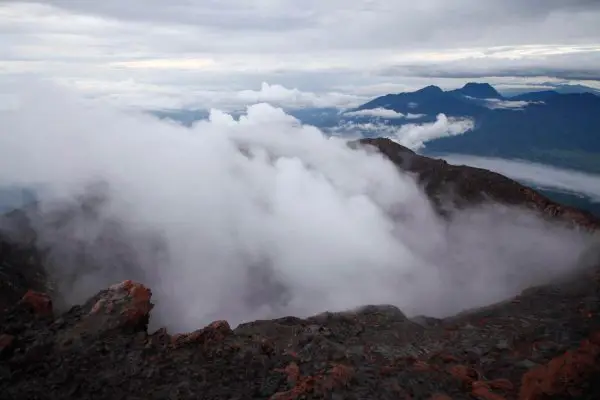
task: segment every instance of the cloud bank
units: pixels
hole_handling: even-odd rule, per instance
[[[572,170],[564,169],[542,164],[524,161],[451,154],[441,157],[452,164],[461,165],[468,165],[480,168],[488,169],[502,174],[517,180],[530,183],[540,187],[571,191],[589,196],[594,201],[600,202],[600,176]]]
[[[350,150],[344,140],[327,137],[314,127],[304,126],[283,111],[266,104],[252,105],[238,121],[218,110],[189,129],[142,114],[125,114],[52,87],[36,86],[23,93],[19,109],[0,114],[4,134],[0,135],[0,185],[44,186],[39,218],[34,221],[42,245],[51,247],[52,271],[68,303],[78,302],[107,285],[125,278],[140,279],[152,288],[157,306],[152,318],[176,331],[194,329],[215,319],[228,319],[231,323],[285,315],[304,316],[328,310],[344,310],[367,304],[395,304],[407,313],[440,316],[503,299],[527,287],[573,269],[590,239],[583,234],[545,223],[522,211],[494,206],[456,213],[450,220],[440,219],[412,177],[401,173],[388,160],[370,151]],[[407,138],[423,135],[425,127],[403,128]],[[439,117],[434,132],[449,121]]]
[[[424,116],[424,114],[414,114],[410,113],[406,114],[401,113],[385,108],[380,107],[372,109],[366,109],[354,111],[346,112],[345,111],[344,116],[359,117],[376,117],[384,119],[400,119],[404,118],[409,119],[418,119]]]
[[[357,137],[361,136],[378,137],[386,137],[404,146],[414,150],[418,150],[424,147],[426,142],[436,139],[449,136],[454,136],[466,133],[474,128],[474,121],[467,118],[458,118],[448,117],[444,114],[438,114],[434,123],[406,124],[399,126],[377,121],[364,123],[349,121],[344,121],[337,127],[331,130],[337,136]],[[419,114],[410,114],[422,116]]]
[[[517,101],[508,100],[490,99],[485,99],[486,106],[491,109],[503,109],[518,110],[522,110],[526,107],[532,104],[544,104],[544,102],[539,102]]]
[[[571,80],[597,80],[599,76],[600,54],[598,42],[600,11],[597,1],[557,1],[543,2],[459,0],[450,4],[441,0],[429,0],[426,7],[410,0],[330,1],[263,1],[250,3],[242,0],[207,1],[193,0],[128,0],[81,1],[65,0],[8,0],[0,2],[0,85],[20,79],[42,78],[87,91],[90,96],[101,96],[115,103],[138,107],[162,105],[181,108],[181,103],[202,100],[208,92],[229,93],[260,86],[261,82],[271,82],[313,93],[339,93],[354,95],[368,91],[373,95],[389,93],[369,89],[401,86],[403,90],[415,90],[433,83],[444,88],[460,87],[468,80],[483,78],[495,84],[511,83],[520,76],[528,86],[547,81],[548,77]]]
[[[263,82],[259,91],[247,90],[243,90],[235,94],[239,104],[249,105],[263,102],[287,108],[299,108],[312,107],[316,108],[335,107],[348,107],[358,105],[361,100],[358,96],[348,95],[340,93],[325,93],[319,94],[308,92],[304,92],[297,89],[289,89],[281,85],[273,85]]]
[[[460,135],[466,133],[474,128],[474,120],[463,118],[449,118],[443,114],[439,114],[436,119],[436,122],[432,124],[414,124],[404,125],[390,138],[412,149],[419,149],[425,146],[425,142],[443,137]]]

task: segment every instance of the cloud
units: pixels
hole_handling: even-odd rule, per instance
[[[412,113],[405,114],[397,112],[396,111],[379,107],[380,108],[358,110],[356,111],[345,112],[343,116],[360,117],[376,117],[386,119],[418,119],[426,115],[423,114],[410,114]]]
[[[193,90],[163,85],[142,84],[134,80],[129,80],[110,83],[93,80],[80,80],[75,82],[58,81],[60,85],[66,87],[74,87],[80,92],[92,98],[98,99],[122,108],[149,109],[182,109],[186,110],[218,108],[223,110],[232,111],[242,110],[249,105],[265,102],[288,109],[307,108],[344,108],[357,106],[367,101],[367,97],[336,92],[326,92],[318,93],[301,90],[297,88],[288,88],[282,85],[263,82],[259,90],[247,89],[238,90],[200,89]],[[4,92],[0,97],[0,109],[13,108],[17,101],[16,97],[20,87],[27,84],[27,80],[17,80],[8,85],[0,85]]]
[[[159,1],[133,0],[126,3],[115,0],[107,0],[101,3],[77,2],[66,0],[15,2],[15,4],[40,3],[74,13],[133,23],[194,29],[207,34],[209,39],[224,39],[224,48],[229,47],[234,42],[245,37],[244,41],[236,45],[239,50],[248,51],[247,43],[257,45],[263,50],[286,44],[288,49],[308,48],[325,49],[387,47],[399,44],[404,48],[415,48],[414,43],[420,39],[420,47],[429,47],[434,44],[440,47],[450,44],[461,47],[466,43],[476,42],[496,45],[504,37],[504,42],[563,43],[567,40],[588,40],[593,43],[599,31],[595,23],[600,8],[594,1],[575,1],[567,3],[559,1],[525,3],[512,0],[499,3],[482,3],[475,0],[461,0],[450,5],[440,0],[432,0],[425,8],[411,2],[382,0],[345,2],[334,0],[325,3],[312,0],[300,4],[291,0],[272,2],[247,3],[240,0],[210,2],[175,0],[167,4]],[[194,50],[215,46],[211,40],[195,41],[190,40],[185,44]],[[564,27],[564,19],[569,19],[572,23]],[[361,20],[360,26],[353,23]]]
[[[434,123],[406,124],[400,126],[377,122],[359,123],[352,121],[344,121],[338,126],[329,130],[333,135],[338,136],[357,138],[365,136],[370,137],[386,137],[404,146],[414,150],[418,150],[424,147],[426,142],[443,137],[460,135],[474,129],[474,121],[467,118],[449,118],[444,114],[439,114]]]
[[[572,170],[564,169],[542,164],[523,161],[452,154],[441,157],[452,164],[459,165],[468,165],[491,170],[502,174],[517,180],[545,188],[565,190],[586,195],[596,202],[600,202],[600,176]]]
[[[325,95],[331,91],[355,96],[365,88],[403,86],[410,90],[433,83],[445,87],[460,87],[469,79],[498,75],[500,84],[514,76],[534,77],[545,75],[569,79],[598,79],[598,7],[591,2],[573,5],[558,2],[534,4],[511,1],[496,4],[465,0],[449,5],[439,0],[432,0],[426,8],[413,2],[382,0],[365,1],[295,2],[289,1],[248,3],[237,0],[217,2],[175,0],[171,2],[133,0],[129,2],[110,0],[100,2],[48,1],[4,1],[0,6],[0,81],[13,81],[16,77],[48,79],[75,87],[96,83],[89,91],[105,93],[104,86],[112,88],[107,98],[120,104],[135,105],[177,103],[205,92],[229,93],[257,87],[263,82],[276,82],[286,87]],[[565,29],[564,20],[571,21]]]
[[[383,108],[379,108],[371,109],[366,109],[354,111],[346,112],[344,114],[345,116],[358,117],[364,116],[365,117],[379,117],[387,119],[396,119],[403,118],[406,116],[393,110]]]
[[[212,110],[210,118],[189,129],[142,114],[120,112],[57,88],[36,84],[23,89],[18,109],[0,114],[4,132],[0,137],[0,186],[42,187],[40,217],[33,220],[42,245],[50,247],[51,269],[68,304],[80,301],[109,284],[125,278],[139,279],[152,287],[157,306],[153,318],[175,330],[190,330],[216,319],[229,319],[233,324],[254,319],[288,315],[304,316],[328,310],[344,310],[367,304],[395,304],[409,314],[445,315],[505,298],[534,283],[538,283],[575,268],[580,253],[588,246],[586,235],[542,222],[524,211],[493,207],[457,212],[450,221],[439,218],[412,176],[399,173],[393,164],[373,152],[351,150],[341,138],[328,138],[315,127],[302,126],[296,119],[267,104],[252,105],[238,121],[222,111]],[[413,143],[446,131],[457,133],[459,129],[442,115],[434,125],[405,127],[402,131]],[[51,217],[57,209],[64,218],[58,225]]]
[[[245,105],[265,102],[276,105],[291,108],[296,108],[313,107],[317,108],[334,107],[346,107],[359,105],[362,99],[357,96],[347,95],[339,93],[329,93],[317,94],[309,92],[303,92],[297,89],[289,89],[283,86],[277,84],[273,85],[263,82],[260,91],[246,90],[238,92],[236,96],[240,103]]]
[[[415,76],[437,78],[474,79],[492,77],[519,77],[540,78],[549,77],[570,80],[600,80],[600,72],[597,66],[600,59],[600,46],[596,44],[584,45],[545,45],[503,46],[495,48],[487,48],[473,49],[455,54],[450,58],[437,60],[421,60],[417,62],[400,62],[395,66],[384,67],[379,72],[384,76]]]
[[[405,146],[415,150],[424,147],[426,142],[432,140],[443,137],[460,135],[473,129],[475,123],[471,119],[459,118],[449,118],[443,114],[439,114],[433,124],[414,124],[404,125],[397,130],[394,135],[390,138]]]
[[[494,109],[503,109],[518,110],[522,110],[526,107],[532,104],[544,104],[544,101],[518,101],[510,100],[488,99],[484,99],[485,104],[487,108]]]

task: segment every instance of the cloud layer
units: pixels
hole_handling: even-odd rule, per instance
[[[528,106],[532,104],[544,104],[544,102],[539,102],[517,101],[506,100],[492,99],[485,99],[486,106],[491,109],[504,109],[521,110]]]
[[[405,114],[397,112],[396,111],[379,107],[380,108],[358,110],[356,111],[345,112],[344,115],[354,117],[373,117],[385,119],[418,119],[424,116],[424,114],[410,114],[412,113]]]
[[[443,315],[503,299],[534,283],[542,282],[576,267],[579,256],[590,240],[583,234],[545,223],[524,212],[495,206],[456,213],[450,222],[439,218],[412,177],[398,172],[395,166],[378,154],[350,149],[342,139],[325,137],[317,128],[303,126],[280,109],[264,104],[253,105],[239,120],[215,109],[209,119],[189,129],[142,114],[125,114],[52,87],[35,87],[23,93],[19,109],[0,114],[4,132],[0,137],[0,183],[4,186],[43,185],[42,219],[35,221],[42,243],[51,247],[55,274],[68,302],[77,302],[114,281],[126,278],[140,279],[152,287],[157,304],[155,319],[175,330],[191,330],[214,319],[229,319],[233,324],[253,319],[287,315],[307,315],[328,310],[343,310],[366,304],[395,304],[409,314]],[[52,210],[60,210],[70,218],[49,222]],[[448,123],[440,116],[438,124]]]
[[[542,164],[523,161],[452,154],[443,156],[444,159],[450,163],[460,165],[468,165],[492,170],[517,180],[542,187],[570,191],[587,195],[596,202],[600,202],[600,176],[581,172],[564,169]]]
[[[377,120],[369,122],[342,121],[341,125],[329,130],[337,136],[352,137],[366,136],[369,137],[385,137],[413,150],[418,150],[424,147],[426,142],[443,137],[460,135],[474,129],[474,121],[467,118],[450,118],[443,114],[436,115],[436,121],[431,123],[407,124],[399,126],[387,123],[387,121],[381,121]],[[389,111],[395,113],[393,110],[386,110],[386,113],[379,111],[385,109],[375,109],[373,114],[368,110],[346,113],[343,115],[364,116],[378,114],[385,114]],[[418,114],[408,114],[409,116],[422,116]]]
[[[248,89],[257,90],[263,82],[274,82],[288,88],[296,88],[308,93],[335,93],[336,97],[368,92],[370,88],[399,86],[411,90],[433,83],[446,88],[461,87],[465,80],[486,77],[505,84],[520,76],[529,84],[548,80],[547,76],[562,80],[598,79],[600,9],[595,1],[519,2],[512,0],[499,3],[465,0],[449,3],[439,0],[429,0],[425,3],[385,0],[330,1],[326,2],[260,1],[249,4],[241,0],[213,1],[183,1],[108,0],[101,2],[61,0],[11,1],[0,3],[0,84],[21,78],[26,81],[33,76],[47,78],[126,105],[158,104],[171,107],[200,100],[204,94],[214,92],[230,95]]]

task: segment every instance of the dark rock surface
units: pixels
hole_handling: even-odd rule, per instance
[[[374,147],[395,163],[400,169],[413,173],[424,188],[427,194],[442,212],[450,210],[455,207],[460,208],[491,201],[502,204],[533,209],[548,217],[591,229],[596,229],[600,227],[600,220],[592,214],[575,208],[556,203],[532,189],[521,184],[500,174],[483,169],[466,166],[459,166],[448,164],[445,160],[431,158],[419,155],[407,148],[385,138],[361,139],[360,144]]]
[[[291,317],[247,323],[232,329],[226,321],[217,321],[193,333],[177,334],[162,329],[148,333],[148,322],[152,306],[150,289],[128,280],[97,293],[83,304],[60,313],[53,305],[53,297],[42,266],[42,258],[33,247],[16,246],[5,237],[0,238],[2,280],[0,312],[0,399],[310,399],[481,399],[485,400],[600,399],[600,262],[592,262],[590,267],[560,282],[528,289],[514,299],[440,320],[424,317],[408,319],[402,311],[390,305],[372,305],[344,313],[325,313],[304,319]],[[591,215],[553,203],[529,189],[499,175],[473,168],[449,166],[446,162],[424,158],[386,140],[366,140],[377,147],[400,167],[415,173],[443,212],[444,201],[450,201],[462,207],[490,199],[503,203],[532,208],[545,215],[593,230],[600,225]]]

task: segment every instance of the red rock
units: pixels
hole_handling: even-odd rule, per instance
[[[512,382],[507,379],[495,379],[497,380],[488,381],[487,384],[488,384],[490,388],[508,391],[514,390],[514,386]]]
[[[339,364],[335,364],[330,372],[330,376],[335,386],[344,386],[348,384],[352,379],[355,373],[353,368],[345,365]]]
[[[227,321],[215,321],[204,328],[190,333],[173,335],[171,339],[172,345],[175,347],[180,347],[184,345],[195,343],[196,344],[205,344],[209,343],[220,342],[233,333]]]
[[[296,363],[291,363],[282,371],[288,373],[288,380],[296,380],[296,385],[288,391],[275,393],[270,399],[273,400],[294,400],[304,395],[317,391],[324,393],[338,387],[347,386],[352,379],[355,373],[354,369],[348,366],[340,364],[335,364],[328,374],[320,374],[315,376],[301,377],[299,369]]]
[[[21,300],[21,304],[24,304],[31,308],[33,312],[37,315],[42,316],[48,316],[53,314],[52,302],[50,298],[47,294],[28,290]]]
[[[300,380],[293,388],[287,391],[283,392],[278,392],[271,396],[270,400],[295,400],[302,395],[304,395],[313,391],[316,384],[317,378],[313,377],[305,377]]]
[[[551,360],[546,364],[533,369],[523,375],[521,389],[519,395],[519,400],[540,400],[552,396],[570,397],[577,396],[579,386],[584,383],[600,376],[600,332],[596,332],[587,340],[583,341],[577,349],[569,351]]]
[[[479,379],[479,373],[472,368],[464,365],[456,365],[449,368],[448,370],[451,374],[465,384],[471,384],[475,381]]]
[[[278,371],[286,373],[288,376],[288,382],[293,383],[297,382],[300,378],[300,370],[298,366],[295,362],[292,362],[282,370],[278,370]]]
[[[493,393],[486,384],[475,384],[480,382],[474,382],[473,387],[471,393],[476,397],[482,400],[506,400],[506,398],[500,395]]]
[[[125,316],[127,324],[136,325],[141,323],[149,318],[149,314],[154,305],[150,302],[151,296],[151,290],[142,285],[131,281],[126,281],[121,284],[121,288],[126,291],[129,298],[126,307],[121,311],[121,315]],[[107,311],[111,311],[110,307]],[[116,289],[120,289],[118,286]]]
[[[145,329],[149,320],[153,305],[150,300],[152,295],[151,291],[142,284],[128,280],[111,286],[105,291],[100,293],[95,303],[90,310],[87,318],[81,324],[84,329],[96,329],[98,319],[102,320],[99,325],[105,330],[107,329],[122,328]]]

